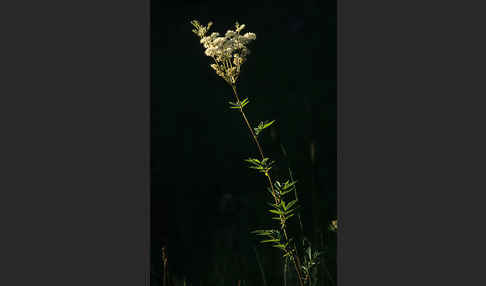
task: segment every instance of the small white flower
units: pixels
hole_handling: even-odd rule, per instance
[[[248,32],[248,34],[247,32],[244,36],[248,41],[253,40],[257,39],[256,38],[256,35],[253,33]]]
[[[228,30],[225,35],[225,37],[230,38],[234,37],[236,34],[234,31],[230,30]]]

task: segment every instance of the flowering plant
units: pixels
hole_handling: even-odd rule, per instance
[[[240,33],[246,27],[237,22],[234,30],[228,30],[223,37],[218,32],[207,34],[213,22],[209,22],[205,27],[195,20],[190,23],[195,27],[193,31],[199,38],[205,50],[205,54],[213,59],[214,63],[210,65],[213,70],[231,86],[235,97],[235,102],[229,102],[229,108],[239,110],[257,146],[260,158],[249,158],[244,160],[250,164],[249,168],[256,169],[267,178],[268,185],[267,189],[273,199],[269,212],[275,216],[271,218],[279,222],[277,227],[271,229],[257,230],[252,232],[257,235],[267,237],[260,243],[271,243],[273,247],[281,249],[286,262],[290,260],[294,265],[300,286],[310,282],[311,269],[318,264],[318,258],[321,253],[317,251],[312,251],[310,244],[306,239],[307,246],[302,260],[299,256],[296,245],[287,232],[287,221],[296,214],[300,218],[298,211],[298,199],[295,185],[298,181],[294,181],[290,172],[290,179],[282,183],[278,181],[273,182],[270,171],[275,162],[266,157],[260,144],[258,138],[262,131],[273,124],[276,120],[261,122],[253,129],[244,112],[244,108],[249,102],[248,98],[241,100],[238,96],[236,85],[242,66],[250,52],[247,45],[256,39],[256,34],[248,32],[242,35]],[[295,200],[285,201],[289,194],[295,194]]]

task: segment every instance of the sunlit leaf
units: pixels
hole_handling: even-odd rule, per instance
[[[263,128],[266,128],[273,124],[275,121],[276,120],[272,120],[271,122],[265,124]]]
[[[283,215],[284,213],[282,211],[278,210],[269,210],[269,212],[276,214]]]
[[[267,239],[269,240],[263,240],[259,242],[261,243],[276,242],[278,242],[281,240],[277,239]]]

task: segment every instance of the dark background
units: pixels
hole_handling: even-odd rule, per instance
[[[245,112],[253,127],[262,120],[276,120],[272,128],[264,130],[260,140],[265,156],[278,162],[274,173],[281,182],[288,179],[288,165],[292,170],[303,207],[302,212],[305,235],[317,242],[316,248],[322,243],[332,246],[329,252],[331,272],[335,273],[335,236],[326,232],[327,223],[336,216],[336,1],[302,1],[298,2],[264,1],[245,1],[238,5],[222,1],[153,1],[152,3],[151,19],[152,51],[151,135],[152,181],[151,210],[152,284],[160,283],[161,262],[160,250],[163,245],[168,246],[170,270],[175,275],[186,278],[195,285],[202,283],[212,285],[234,283],[241,279],[253,285],[262,285],[253,247],[256,246],[268,274],[267,281],[271,284],[280,270],[274,268],[279,254],[276,249],[261,248],[251,231],[268,225],[266,181],[255,171],[248,168],[244,159],[258,156],[257,149],[239,112],[228,109],[228,103],[233,97],[231,88],[209,68],[210,58],[204,55],[199,39],[192,31],[191,20],[197,19],[204,25],[211,20],[214,24],[210,31],[223,33],[233,28],[236,21],[246,25],[245,32],[255,32],[258,38],[249,45],[251,53],[243,66],[237,89],[241,98],[250,98]],[[310,144],[315,146],[315,162],[311,161]],[[281,144],[285,147],[288,158],[283,157]]]

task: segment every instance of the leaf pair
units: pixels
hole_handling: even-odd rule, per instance
[[[232,109],[241,109],[246,106],[249,102],[248,98],[247,98],[242,101],[237,102],[237,103],[229,101],[228,103],[232,106],[229,107]]]
[[[295,184],[299,181],[294,181],[290,182],[287,180],[283,185],[279,182],[277,180],[275,184],[274,184],[276,191],[279,196],[282,196],[290,192],[294,191],[295,187],[296,189]]]
[[[255,234],[262,236],[267,236],[268,239],[260,241],[260,243],[273,243],[272,247],[278,248],[284,251],[285,252],[284,257],[288,256],[292,254],[292,252],[288,250],[289,243],[293,240],[289,239],[286,243],[282,243],[281,240],[281,233],[279,230],[275,230],[271,229],[273,230],[256,230],[251,232]]]
[[[269,161],[269,158],[265,158],[261,161],[257,159],[251,158],[247,159],[244,160],[246,161],[253,165],[248,167],[250,168],[258,170],[259,170],[259,172],[267,174],[268,172],[272,167],[275,162],[276,161]]]
[[[254,234],[262,236],[266,236],[270,239],[263,240],[259,242],[261,243],[276,242],[280,242],[281,235],[280,231],[271,229],[273,230],[256,230],[251,232],[254,233]]]

